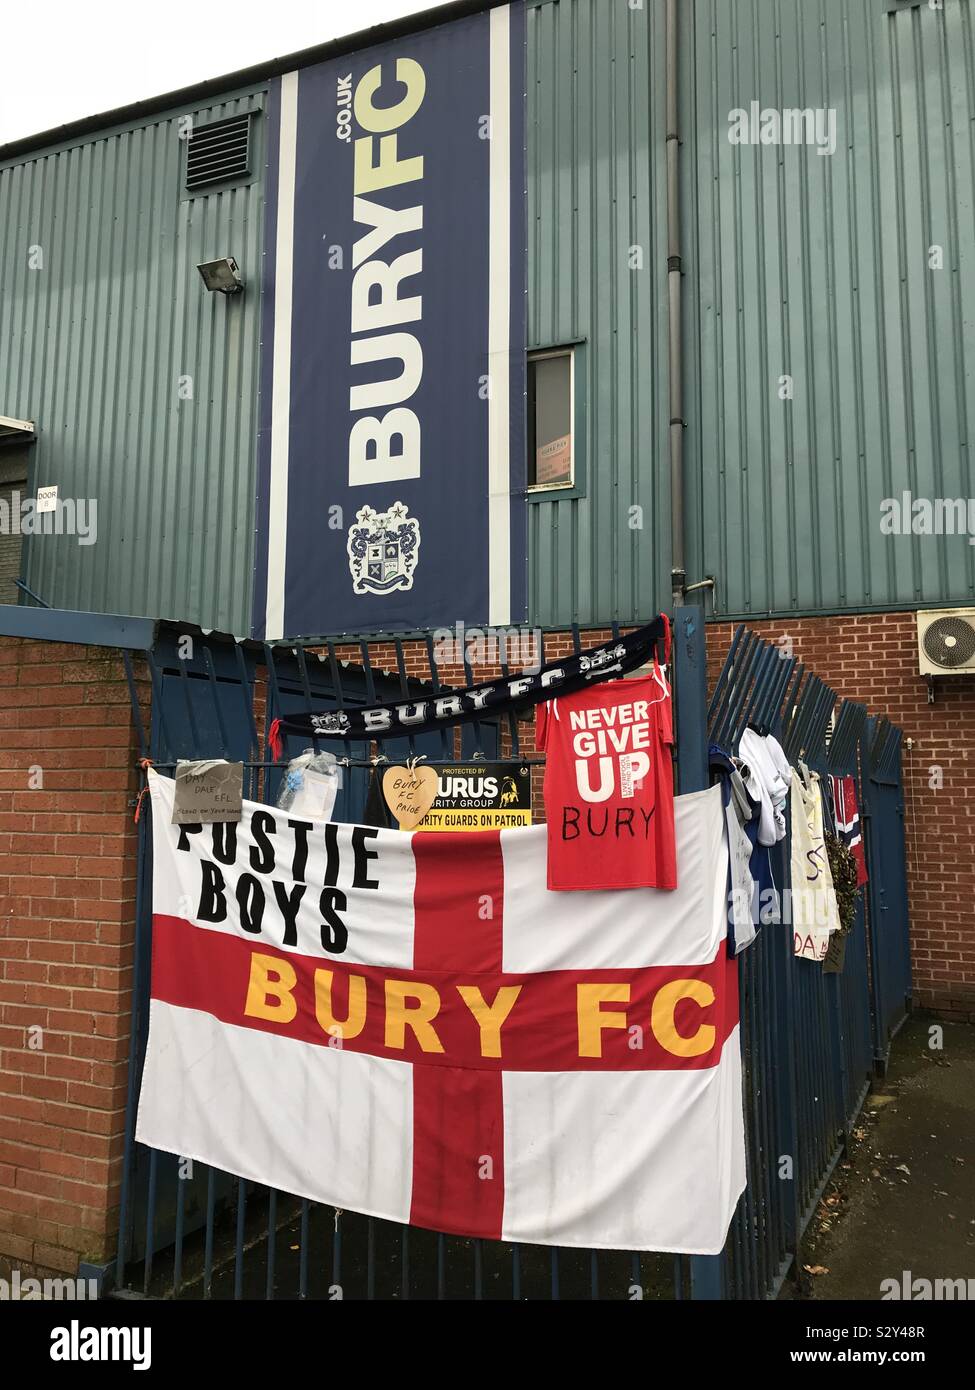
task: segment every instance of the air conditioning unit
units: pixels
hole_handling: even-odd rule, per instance
[[[917,612],[919,664],[920,674],[930,676],[958,674],[975,671],[975,608],[942,609]]]

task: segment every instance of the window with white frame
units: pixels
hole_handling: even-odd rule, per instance
[[[575,482],[574,449],[574,354],[573,348],[558,348],[530,353],[528,361],[527,403],[528,485],[531,492],[572,487]]]

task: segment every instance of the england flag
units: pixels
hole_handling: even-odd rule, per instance
[[[318,1202],[452,1234],[555,1245],[714,1254],[721,1250],[745,1177],[736,965],[726,953],[727,865],[720,788],[676,800],[678,889],[559,893],[547,891],[545,826],[447,835],[291,819],[286,811],[245,801],[240,823],[173,827],[173,781],[150,772],[154,866],[150,1027],[136,1131],[138,1141]]]

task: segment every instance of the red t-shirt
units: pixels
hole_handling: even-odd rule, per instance
[[[673,741],[670,687],[656,662],[652,674],[602,683],[563,698],[556,698],[538,706],[536,745],[546,752],[544,792],[548,830],[548,889],[581,890],[650,887],[669,889],[677,887],[671,745]]]

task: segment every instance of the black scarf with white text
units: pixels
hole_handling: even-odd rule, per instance
[[[541,667],[536,673],[496,679],[463,689],[426,695],[411,701],[291,715],[273,720],[269,733],[269,744],[275,760],[282,756],[284,732],[304,738],[357,741],[417,735],[453,725],[496,716],[558,696],[565,696],[603,680],[621,676],[653,660],[657,642],[664,639],[664,661],[669,660],[670,624],[663,614],[651,623],[600,646],[562,658]]]

